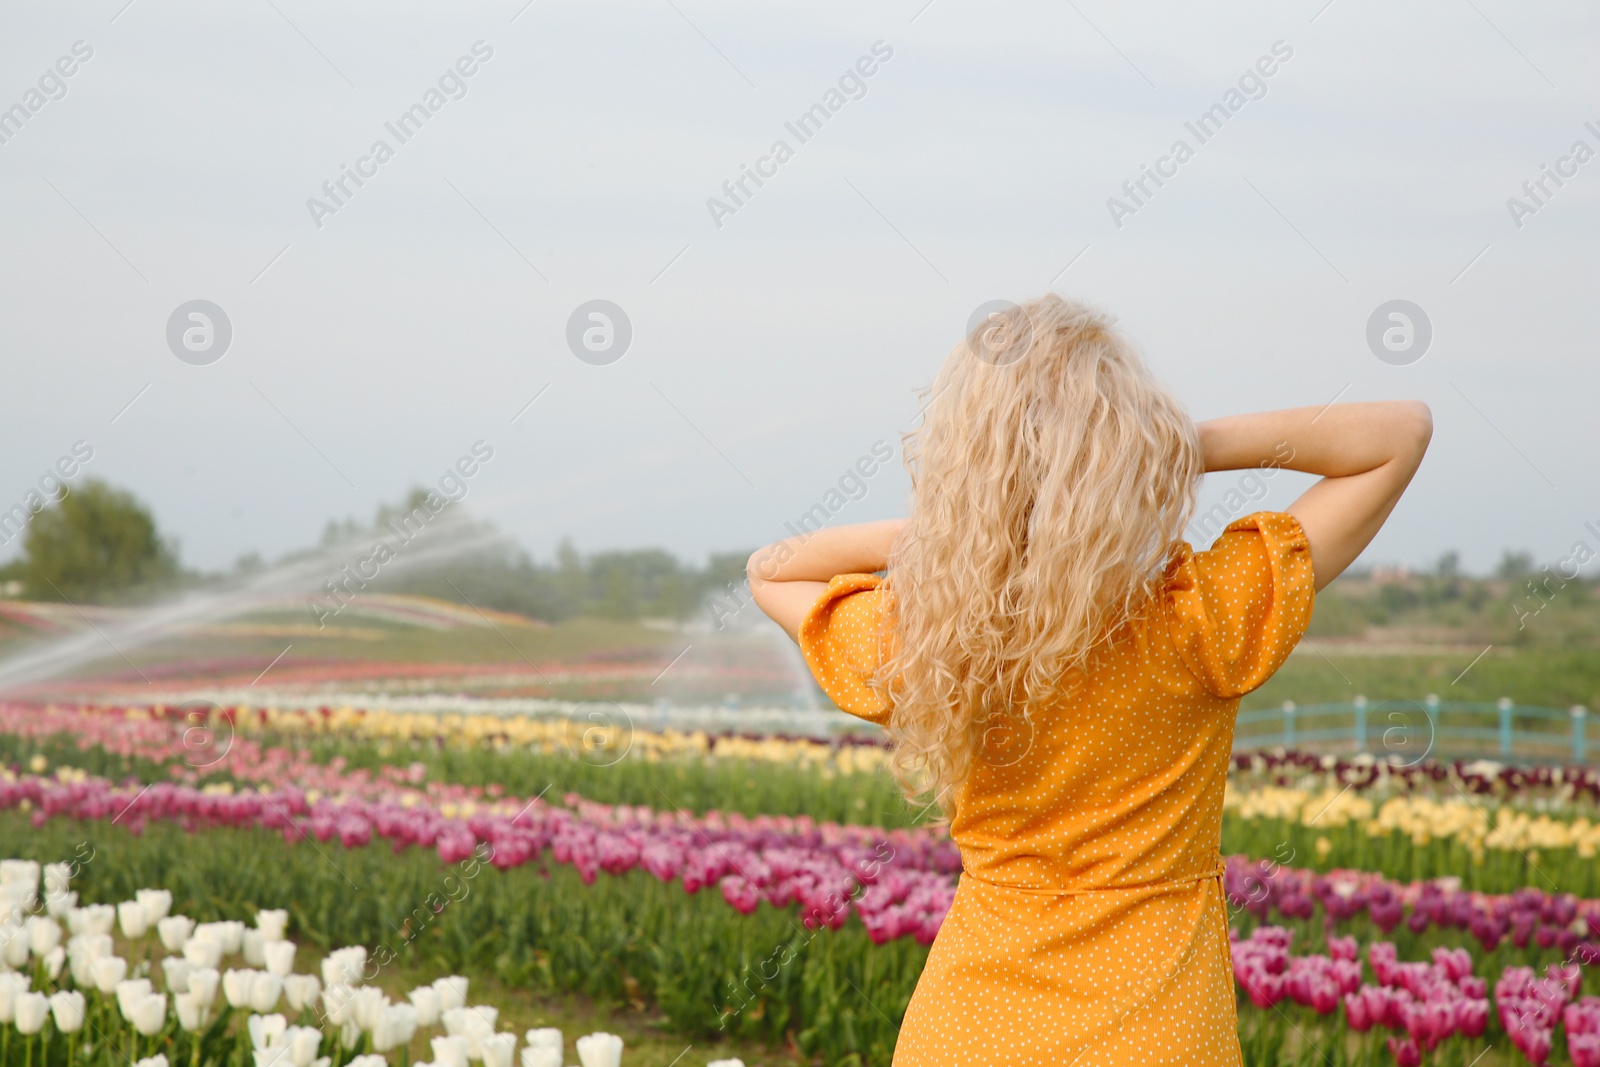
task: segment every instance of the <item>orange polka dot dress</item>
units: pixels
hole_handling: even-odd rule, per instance
[[[980,758],[958,792],[950,830],[964,861],[958,890],[904,1017],[894,1056],[895,1067],[1230,1065],[1241,1064],[1220,852],[1223,797],[1239,698],[1264,682],[1284,661],[1310,622],[1315,588],[1308,542],[1295,517],[1264,511],[1231,523],[1209,550],[1181,545],[1151,611],[1097,658],[1083,685],[1030,719],[1027,742],[1003,746],[1003,758]],[[820,685],[842,710],[882,724],[888,715],[880,696],[864,684],[879,660],[884,593],[874,575],[836,576],[803,622],[799,643]]]

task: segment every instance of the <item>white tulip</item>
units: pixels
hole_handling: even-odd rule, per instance
[[[62,943],[62,932],[60,927],[53,919],[43,916],[31,916],[27,922],[27,930],[30,949],[35,956],[44,956]]]
[[[62,1033],[73,1033],[81,1029],[85,1021],[86,1003],[84,995],[77,991],[60,991],[49,997],[55,1028]]]
[[[419,1026],[430,1027],[438,1024],[442,1007],[440,995],[436,989],[430,986],[422,986],[409,992],[408,998],[417,1011]]]
[[[41,865],[36,861],[17,859],[2,859],[0,863],[0,884],[36,886],[39,882],[41,874]]]
[[[230,920],[214,924],[224,936],[224,950],[226,954],[236,954],[240,952],[245,925],[242,921]]]
[[[94,984],[91,966],[94,960],[112,954],[112,941],[108,935],[78,934],[69,939],[66,949],[74,982],[79,988],[86,988]]]
[[[326,988],[331,990],[336,986],[349,985],[342,958],[336,955],[337,949],[324,957],[320,964],[322,980]]]
[[[191,934],[191,938],[214,940],[225,949],[226,939],[217,922],[197,923]]]
[[[194,920],[182,915],[175,915],[162,918],[156,924],[159,937],[163,945],[169,952],[178,953],[182,951],[185,943],[191,936],[195,927]]]
[[[143,1036],[153,1036],[163,1029],[167,1015],[167,994],[149,993],[134,1003],[132,1016],[130,1020],[137,1031]]]
[[[187,987],[188,992],[194,996],[201,1007],[207,1008],[214,1003],[221,979],[219,972],[210,967],[196,967],[189,972]]]
[[[281,909],[263,909],[258,911],[256,918],[256,924],[264,939],[268,943],[283,940],[288,916],[287,910]]]
[[[156,1055],[136,1061],[132,1067],[169,1067],[168,1061],[164,1054],[156,1054]]]
[[[166,987],[169,992],[176,993],[186,992],[188,988],[188,981],[189,975],[193,968],[189,961],[179,956],[172,956],[162,959],[162,965]]]
[[[497,1021],[498,1009],[492,1006],[478,1005],[449,1008],[441,1011],[441,1019],[449,1033],[485,1036],[493,1032]]]
[[[483,1067],[512,1067],[516,1036],[508,1031],[490,1035],[481,1042]]]
[[[287,1022],[281,1014],[274,1013],[265,1015],[253,1014],[247,1018],[246,1024],[253,1048],[265,1048],[283,1038],[287,1030]]]
[[[330,987],[335,984],[357,985],[363,980],[366,963],[367,951],[363,946],[352,946],[334,950],[327,955],[322,962],[322,971],[324,984]]]
[[[74,914],[80,917],[84,928],[73,932],[110,935],[117,918],[116,907],[108,904],[97,904],[80,908]]]
[[[216,968],[221,962],[223,946],[221,942],[208,937],[193,936],[183,945],[182,953],[195,967]]]
[[[294,1067],[312,1067],[319,1049],[322,1036],[320,1028],[308,1026],[297,1026],[287,1028],[286,1035],[291,1051],[291,1056]]]
[[[142,938],[148,930],[151,921],[142,902],[135,900],[119,903],[116,908],[118,923],[125,938],[132,939]]]
[[[320,981],[315,975],[307,975],[290,974],[285,976],[283,990],[285,998],[292,1010],[298,1013],[315,1006],[320,992]]]
[[[362,1037],[362,1031],[352,1018],[346,1021],[340,1029],[340,1042],[346,1049],[353,1049],[360,1041]]]
[[[165,889],[142,889],[135,892],[136,900],[144,907],[148,923],[157,923],[169,914],[172,903],[172,895],[170,891]]]
[[[468,1006],[448,1009],[441,1013],[441,1019],[448,1033],[465,1037],[469,1041],[468,1054],[469,1059],[478,1060],[482,1058],[482,1041],[493,1035],[498,1009],[485,1006]]]
[[[53,918],[64,919],[70,916],[76,909],[78,898],[77,892],[63,890],[47,895],[46,902],[47,911]]]
[[[619,1067],[624,1046],[621,1038],[613,1033],[597,1032],[577,1039],[576,1047],[582,1067]]]
[[[23,1035],[30,1035],[40,1032],[50,1009],[48,998],[43,993],[23,992],[16,996],[14,1006],[14,1024]]]
[[[209,1020],[209,1004],[203,1003],[193,991],[174,994],[173,1001],[180,1026],[187,1031],[201,1030]]]
[[[275,1009],[281,994],[283,980],[280,976],[266,972],[255,972],[250,989],[250,1007],[257,1012],[267,1012]]]
[[[125,959],[115,956],[106,956],[93,959],[91,966],[91,974],[94,986],[101,992],[108,994],[114,992],[117,986],[125,977],[127,970],[127,963]]]
[[[257,968],[263,967],[265,962],[263,947],[265,942],[259,930],[247,929],[242,933],[241,948],[244,961],[249,966]]]
[[[152,983],[147,978],[134,978],[120,981],[115,985],[114,989],[119,1009],[124,1018],[131,1021],[133,1005],[139,1000],[152,992]]]
[[[334,1026],[340,1026],[352,1021],[352,1013],[355,991],[351,986],[343,983],[335,983],[329,985],[323,994],[322,1000],[328,1021]]]
[[[264,943],[262,947],[262,957],[265,970],[284,978],[292,972],[296,951],[295,943],[280,939]]]
[[[222,987],[224,996],[230,1006],[238,1008],[249,1006],[254,980],[257,972],[247,969],[228,969],[222,975]]]
[[[114,942],[108,934],[79,933],[69,938],[66,946],[70,957],[90,960],[112,955],[114,951]]]
[[[408,1044],[415,1034],[418,1023],[416,1009],[409,1003],[385,1004],[377,1013],[370,1028],[373,1050],[380,1052],[385,1052]]]
[[[745,1067],[743,1060],[736,1057],[732,1058],[712,1061],[706,1067]]]
[[[68,889],[72,875],[72,867],[70,863],[64,862],[45,864],[42,869],[42,879],[47,892],[63,892]]]
[[[534,1028],[525,1032],[524,1039],[526,1045],[533,1048],[552,1050],[556,1055],[556,1063],[561,1063],[564,1044],[562,1032],[559,1028]]]
[[[381,1012],[388,1005],[388,998],[376,987],[360,987],[354,991],[351,1001],[351,1012],[350,1017],[361,1030],[372,1031]]]
[[[468,987],[468,978],[460,975],[438,978],[432,984],[433,988],[439,991],[441,998],[441,1009],[457,1008],[465,1006]]]
[[[19,969],[26,966],[30,951],[29,939],[25,930],[13,928],[7,933],[3,955],[4,961],[8,966]]]
[[[0,898],[11,911],[20,914],[34,910],[38,901],[37,884],[29,885],[25,883],[0,884]]]
[[[252,1048],[253,1067],[292,1067],[292,1051],[286,1043],[281,1043],[265,1048]]]
[[[92,972],[91,966],[93,961],[91,958],[73,954],[69,950],[70,971],[73,979],[74,985],[80,988],[87,988],[93,985]]]
[[[443,1067],[466,1067],[468,1058],[468,1040],[458,1034],[431,1038],[430,1045],[434,1060]]]
[[[561,1053],[557,1050],[541,1048],[525,1047],[521,1050],[520,1059],[521,1067],[562,1067]]]
[[[59,978],[65,959],[65,951],[63,947],[57,946],[42,956],[40,962],[47,976],[53,981]]]
[[[353,1057],[348,1063],[347,1067],[387,1067],[387,1062],[383,1056],[374,1054]]]
[[[482,1060],[484,1053],[484,1042],[494,1036],[497,1009],[485,1006],[468,1006],[461,1010],[465,1012],[463,1033],[469,1039],[469,1058],[475,1061]]]
[[[28,991],[30,983],[26,977],[15,972],[0,972],[0,1023],[14,1022],[16,997]]]

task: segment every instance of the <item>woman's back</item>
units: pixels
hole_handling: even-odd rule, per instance
[[[951,832],[963,855],[962,890],[926,968],[896,1063],[977,1063],[997,1031],[1019,1034],[1035,1017],[1049,1022],[1027,1036],[1027,1052],[1008,1052],[1008,1062],[1062,1063],[1095,1048],[1095,1062],[1132,1062],[1155,1044],[1184,1050],[1182,1063],[1232,1063],[1236,1047],[1225,928],[1218,884],[1221,813],[1238,698],[1270,677],[1294,647],[1310,618],[1314,583],[1308,543],[1298,521],[1285,513],[1259,513],[1233,523],[1207,552],[1180,551],[1147,611],[1094,658],[1077,685],[1024,720],[1001,715],[954,801]],[[886,597],[878,577],[858,574],[836,576],[799,629],[802,648],[821,685],[842,709],[877,721],[884,717],[883,698],[867,684],[878,664]],[[1151,1016],[1134,1049],[1109,1040],[1133,1012]]]

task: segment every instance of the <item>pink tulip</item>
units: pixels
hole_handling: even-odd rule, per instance
[[[1346,1011],[1347,1024],[1351,1030],[1358,1032],[1366,1032],[1381,1019],[1373,1010],[1371,999],[1366,994],[1366,987],[1358,993],[1344,995],[1343,1000]]]
[[[724,899],[737,910],[746,915],[753,913],[759,905],[760,897],[756,888],[741,875],[731,875],[721,879],[720,888]]]
[[[1455,1002],[1455,1028],[1466,1038],[1480,1038],[1485,1031],[1489,1013],[1489,1005],[1486,999],[1463,999]]]
[[[1600,1067],[1600,1033],[1568,1033],[1567,1046],[1574,1067]]]
[[[1398,1040],[1392,1037],[1387,1040],[1387,1046],[1398,1067],[1418,1067],[1421,1063],[1421,1054],[1415,1042],[1410,1039]]]

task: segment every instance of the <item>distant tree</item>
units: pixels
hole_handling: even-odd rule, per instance
[[[21,575],[28,596],[40,599],[103,601],[140,587],[154,587],[178,577],[177,551],[160,536],[151,513],[132,495],[96,479],[88,479],[38,515],[28,529]]]
[[[1442,554],[1435,564],[1432,576],[1425,581],[1424,598],[1427,603],[1438,604],[1459,599],[1463,593],[1464,583],[1459,552],[1453,549]]]
[[[1533,558],[1529,552],[1514,552],[1508,549],[1503,551],[1502,557],[1496,569],[1496,577],[1514,580],[1523,579],[1532,574],[1534,569]]]
[[[659,619],[687,620],[704,609],[709,595],[724,595],[742,581],[747,552],[714,554],[703,569],[659,549],[610,550],[585,556],[566,538],[558,544],[553,562],[535,562],[508,537],[495,537],[495,526],[472,516],[463,505],[451,505],[449,529],[464,539],[458,552],[440,551],[424,562],[383,569],[370,586],[372,592],[403,593],[466,602],[481,608],[511,611],[554,623],[579,616],[620,620]],[[375,538],[393,544],[398,557],[411,552],[410,537],[445,536],[445,518],[430,519],[426,490],[414,489],[397,505],[380,505],[372,526],[365,527],[351,520],[328,522],[323,538],[324,546],[358,545]],[[446,550],[450,542],[433,542]]]

